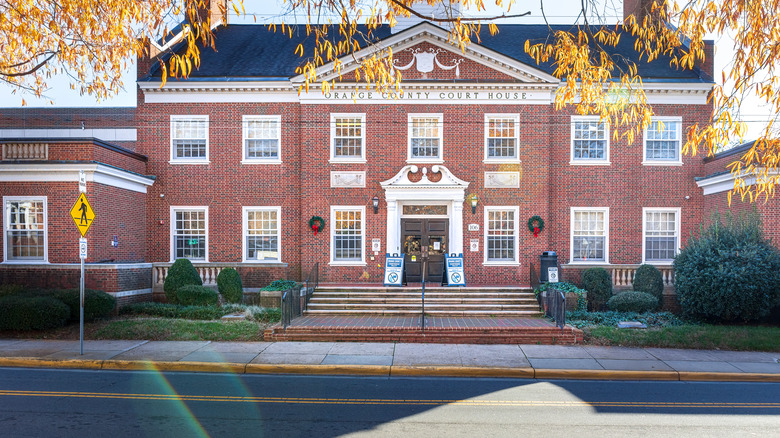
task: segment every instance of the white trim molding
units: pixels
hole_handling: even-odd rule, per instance
[[[488,266],[516,266],[520,265],[519,258],[519,206],[484,206],[483,248],[484,252],[483,257],[483,265]],[[489,227],[490,223],[489,218],[489,211],[510,211],[514,214],[513,223],[513,260],[488,260],[488,247]]]
[[[668,139],[668,141],[676,141],[676,157],[673,159],[647,159],[648,128],[643,129],[643,157],[642,164],[646,166],[683,166],[682,157],[682,117],[676,117],[661,116],[651,118],[651,125],[659,122],[665,125],[664,129],[668,131],[668,123],[672,122],[677,124],[676,135],[674,139]],[[656,141],[661,139],[652,139]]]
[[[521,162],[519,149],[520,145],[519,138],[519,132],[520,128],[519,119],[519,114],[515,113],[484,113],[484,140],[483,149],[484,155],[483,159],[485,163],[510,163],[515,164]],[[490,138],[505,138],[514,140],[515,157],[489,157],[488,153],[489,149],[489,142]],[[511,137],[489,137],[490,127],[490,122],[494,120],[510,120],[513,124],[512,128],[515,134]]]
[[[346,206],[330,205],[330,235],[329,239],[330,245],[330,257],[329,266],[366,266],[366,237],[365,233],[366,227],[366,206]],[[336,216],[336,211],[345,212],[360,212],[360,260],[335,260]]]
[[[741,178],[745,186],[750,186],[768,179],[776,178],[780,176],[780,171],[769,171],[766,177],[754,174],[744,174],[740,176],[736,176],[730,172],[726,172],[702,178],[695,181],[698,187],[702,188],[704,196],[733,190],[737,179]],[[755,172],[760,173],[764,170],[759,169]]]
[[[209,164],[209,116],[207,115],[178,115],[172,114],[170,117],[170,136],[169,140],[170,154],[170,164]],[[174,143],[176,139],[174,134],[175,130],[175,124],[178,122],[204,122],[205,138],[191,138],[182,140],[205,140],[205,156],[202,158],[182,157],[182,158],[176,156],[176,147]]]
[[[280,206],[244,206],[242,209],[242,263],[253,263],[257,264],[276,263],[282,263],[282,215]],[[276,232],[275,236],[277,241],[277,258],[260,259],[258,258],[250,259],[247,257],[248,253],[248,247],[247,243],[248,233],[248,212],[276,212]]]
[[[17,138],[52,139],[53,138],[94,138],[110,142],[132,142],[137,141],[137,128],[123,128],[75,129],[59,128],[29,129],[0,128],[0,139]]]
[[[365,113],[330,113],[330,148],[330,163],[366,163],[366,117]],[[335,145],[337,130],[337,121],[346,119],[359,120],[360,136],[341,136],[344,138],[360,139],[360,145],[361,153],[359,157],[352,157],[336,156],[335,151]]]
[[[281,115],[242,115],[242,141],[241,145],[242,151],[242,159],[241,164],[282,164],[282,135]],[[247,157],[247,140],[276,140],[277,144],[277,156],[274,158],[269,158]],[[248,129],[249,123],[254,121],[265,122],[275,122],[276,138],[248,138]]]
[[[87,182],[92,182],[146,194],[148,187],[152,186],[155,180],[144,176],[105,165],[93,163],[82,164],[78,163],[47,163],[43,162],[38,164],[17,164],[11,163],[0,165],[0,182],[70,182],[79,183],[79,171],[84,171]]]
[[[170,224],[169,231],[170,236],[169,240],[171,261],[172,264],[177,259],[176,254],[176,247],[175,243],[176,233],[176,212],[182,211],[199,212],[204,212],[205,230],[204,238],[205,238],[204,259],[190,259],[191,262],[196,263],[209,263],[209,231],[208,206],[170,206]]]
[[[601,166],[607,166],[611,165],[610,158],[610,124],[606,121],[600,121],[600,116],[571,116],[570,125],[570,165]],[[577,122],[582,122],[597,123],[595,131],[599,125],[603,125],[604,139],[597,139],[604,142],[604,158],[575,158],[574,154],[575,130]],[[589,127],[589,131],[594,131],[593,127]]]
[[[443,143],[444,133],[443,113],[409,113],[407,116],[407,163],[444,163],[443,155],[444,141]],[[427,137],[421,136],[415,138],[434,138],[438,140],[438,155],[435,157],[429,157],[425,156],[419,157],[413,156],[412,151],[413,149],[412,142],[414,126],[414,120],[431,119],[436,120],[435,128],[437,131],[437,137]],[[429,129],[427,127],[423,129]]]
[[[570,227],[569,232],[570,236],[569,247],[569,264],[574,265],[609,265],[609,232],[610,228],[609,215],[609,207],[570,207]],[[575,212],[598,212],[603,213],[604,231],[604,260],[596,260],[592,259],[584,260],[574,260],[574,234]]]

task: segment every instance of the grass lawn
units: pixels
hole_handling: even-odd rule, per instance
[[[603,326],[587,327],[583,329],[585,333],[585,343],[600,345],[694,349],[712,349],[750,351],[780,351],[780,327],[756,326],[687,325],[680,326],[648,328],[649,329],[618,329],[612,326]]]
[[[201,321],[161,318],[133,318],[109,321],[92,330],[90,339],[138,339],[158,341],[191,341],[195,340],[218,341],[262,341],[265,325],[249,321]]]

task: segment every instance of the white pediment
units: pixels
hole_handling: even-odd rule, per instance
[[[429,167],[425,167],[413,165],[407,165],[400,170],[394,177],[379,183],[385,190],[397,188],[412,189],[458,189],[465,190],[470,184],[456,177],[445,167],[441,165],[434,165]]]
[[[462,52],[448,42],[449,38],[447,31],[428,22],[425,22],[388,37],[377,43],[359,51],[353,55],[341,57],[341,65],[340,74],[344,75],[357,69],[362,59],[369,58],[380,52],[391,49],[395,54],[427,42],[439,48],[439,50],[448,52],[457,57],[468,59],[495,70],[500,73],[513,77],[520,82],[533,83],[558,84],[560,80],[541,70],[523,63],[473,42]],[[340,73],[335,70],[333,61],[317,69],[318,78],[323,81],[338,79]],[[304,81],[304,76],[300,75],[292,78],[292,83],[299,83]]]

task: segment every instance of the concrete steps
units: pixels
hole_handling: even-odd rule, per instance
[[[522,288],[460,288],[426,287],[425,300],[425,313],[432,316],[491,316],[514,317],[534,317],[541,316],[536,298],[530,289]],[[321,286],[315,291],[310,300],[305,314],[313,316],[320,315],[366,315],[409,316],[420,315],[422,308],[421,287],[388,288],[382,287],[349,287]]]

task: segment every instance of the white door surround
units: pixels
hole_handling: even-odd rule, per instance
[[[386,181],[380,183],[385,192],[385,198],[387,206],[387,242],[386,253],[400,253],[400,236],[401,218],[404,205],[446,205],[449,219],[449,253],[463,253],[463,205],[465,201],[465,192],[469,183],[457,178],[445,167],[441,165],[434,165],[429,168],[412,165],[406,165],[395,176]]]

